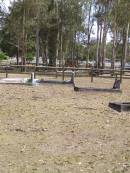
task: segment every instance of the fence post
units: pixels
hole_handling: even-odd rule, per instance
[[[91,73],[91,83],[93,83],[93,68],[92,66]]]
[[[56,79],[58,77],[58,73],[56,68]]]
[[[31,82],[33,82],[35,78],[35,73],[33,71],[31,74]]]
[[[6,78],[8,78],[8,71],[6,67]]]
[[[34,79],[36,79],[36,74],[37,68],[36,70],[37,67],[35,65],[34,72]]]
[[[120,74],[120,82],[122,83],[123,71],[121,67]]]
[[[63,64],[62,71],[62,81],[64,81],[64,76],[65,78],[64,74],[65,68],[64,70],[64,66]]]

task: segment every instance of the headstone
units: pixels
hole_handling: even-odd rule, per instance
[[[31,81],[33,84],[34,80],[34,72],[32,72],[31,75]]]
[[[113,89],[120,89],[120,87],[121,81],[116,79],[113,86]]]
[[[109,107],[119,112],[128,111],[130,111],[130,102],[110,102],[109,105]]]

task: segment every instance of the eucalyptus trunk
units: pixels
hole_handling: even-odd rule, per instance
[[[99,29],[100,25],[99,27],[99,22],[97,22],[97,42],[96,55],[96,67],[99,68],[99,50],[100,42],[99,35],[100,27]]]
[[[103,27],[101,23],[100,27],[99,36],[99,54],[98,67],[101,68],[102,56],[102,35]]]
[[[90,25],[91,17],[92,4],[92,0],[90,3],[88,15],[88,23],[87,36],[88,34],[87,41],[87,57],[86,64],[87,66],[87,61],[91,60],[90,59],[90,43],[91,29]]]
[[[56,63],[58,59],[59,61],[59,37],[60,39],[59,27],[58,28],[57,38],[56,51]],[[57,65],[58,64],[56,64],[56,65]]]
[[[40,48],[40,44],[39,41],[40,43],[39,33],[40,29],[39,31],[39,27],[37,27],[36,32],[36,66],[40,65],[39,64],[39,54]]]
[[[107,25],[106,18],[104,22],[103,34],[103,38],[102,41],[103,39],[102,44],[102,68],[105,68],[106,52],[107,50],[105,49],[107,49],[106,46],[106,44],[107,32],[108,28],[107,30]]]
[[[19,39],[18,41],[17,51],[16,60],[18,66],[19,64],[19,60],[20,48]]]
[[[122,70],[124,70],[127,59],[128,51],[128,43],[129,29],[129,24],[128,22],[126,30],[124,27],[123,32],[123,40],[122,51],[123,53],[122,52],[121,66]]]
[[[126,29],[126,33],[125,44],[124,57],[124,68],[126,63],[127,62],[128,50],[128,41],[129,37],[128,39],[129,35],[129,22]]]
[[[60,44],[60,48],[61,62],[63,68],[64,66],[64,62],[63,49],[63,25],[61,23],[61,33]]]
[[[113,42],[112,53],[111,66],[112,69],[115,69],[115,65],[116,53],[116,47],[117,33],[116,29],[114,26],[113,33]]]
[[[21,61],[22,59],[22,64],[23,66],[22,66],[21,70],[24,71],[26,71],[26,67],[23,67],[25,65],[26,65],[26,45],[25,47],[26,42],[26,38],[25,25],[25,18],[26,12],[25,14],[25,10],[24,8],[23,17],[23,19],[22,23],[23,21],[22,26],[22,57]]]

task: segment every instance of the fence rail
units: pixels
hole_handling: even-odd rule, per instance
[[[85,75],[89,74],[87,75],[91,77],[91,83],[95,77],[110,78],[112,78],[119,77],[121,81],[125,78],[130,79],[130,70],[114,69],[106,69],[90,68],[86,68],[68,67],[60,67],[44,66],[26,65],[7,65],[9,66],[3,65],[5,66],[0,66],[0,73],[5,73],[7,78],[8,76],[8,74],[28,74],[33,71],[37,75],[49,74],[50,75],[55,75],[56,77],[61,76],[62,76],[62,80],[64,80],[65,76],[71,72],[75,72],[76,76],[87,76]],[[107,76],[103,76],[106,75],[107,73]],[[109,75],[111,76],[108,76]]]

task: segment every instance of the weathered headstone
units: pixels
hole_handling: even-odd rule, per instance
[[[109,105],[109,107],[119,112],[121,112],[126,111],[124,112],[129,111],[130,111],[130,102],[110,102]]]

